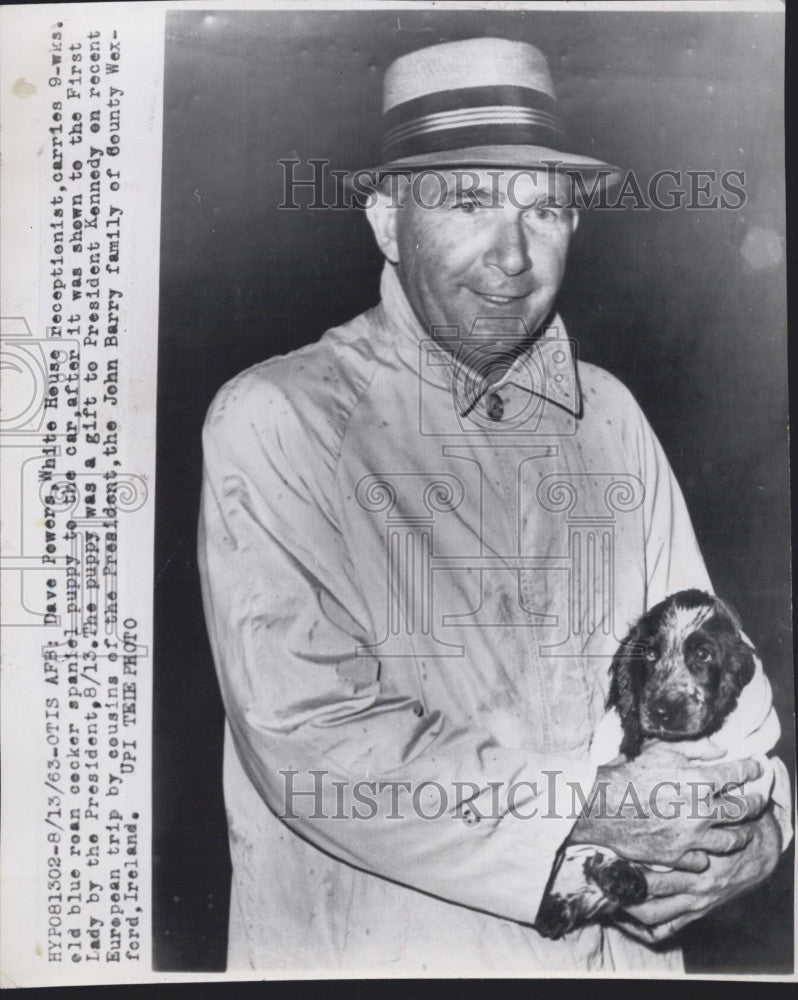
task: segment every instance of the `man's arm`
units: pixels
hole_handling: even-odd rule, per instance
[[[353,866],[461,904],[532,924],[554,855],[573,821],[570,780],[589,788],[594,772],[588,760],[536,755],[499,745],[488,731],[455,724],[439,711],[423,712],[409,679],[406,690],[387,689],[375,659],[355,656],[355,647],[373,640],[355,575],[336,521],[331,495],[334,460],[315,441],[293,404],[278,390],[248,377],[223,390],[211,410],[204,433],[205,467],[199,552],[207,622],[228,719],[244,769],[266,803],[278,816],[295,815],[285,824],[302,837]],[[324,772],[322,802],[312,796],[286,796],[287,781],[301,791],[315,787],[310,771]],[[364,819],[337,820],[339,787],[343,788],[345,816],[354,808]],[[379,803],[378,811],[352,797],[359,781],[361,790]],[[554,787],[563,795],[558,802],[549,795]],[[390,808],[394,790],[399,808]]]

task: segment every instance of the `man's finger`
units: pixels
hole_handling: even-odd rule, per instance
[[[621,928],[629,935],[647,944],[651,944],[655,943],[657,939],[654,934],[652,929],[632,920],[624,920],[621,916],[615,920],[616,925]]]
[[[688,893],[680,893],[675,895],[657,898],[643,903],[624,908],[624,911],[635,919],[650,927],[679,917],[688,912],[695,912],[698,908],[699,897]]]
[[[672,865],[674,869],[688,872],[699,873],[705,871],[709,866],[710,862],[708,854],[702,850],[689,850],[679,860]]]
[[[741,827],[713,827],[706,831],[701,838],[701,849],[713,854],[730,854],[742,849],[750,843],[754,833],[753,829],[749,826]]]
[[[696,891],[698,887],[697,874],[681,871],[658,872],[652,871],[645,871],[649,899],[672,896]]]
[[[651,929],[652,940],[655,944],[665,940],[673,935],[676,929],[676,921],[667,921]]]
[[[697,917],[697,914],[688,914],[673,920],[668,920],[651,928],[650,929],[652,943],[658,943],[666,940],[671,937],[683,926]]]
[[[689,769],[690,780],[698,783],[702,786],[713,786],[713,795],[724,794],[723,789],[732,786],[741,786],[748,781],[754,781],[763,774],[762,763],[755,758],[750,757],[739,760],[726,760],[714,762],[706,759],[697,764],[693,762]]]
[[[740,760],[724,761],[714,766],[714,778],[720,792],[724,785],[742,784],[748,781],[753,781],[759,778],[763,772],[762,764],[754,757],[750,757]]]
[[[762,813],[768,804],[768,800],[762,795],[758,793],[750,793],[742,796],[737,794],[727,796],[721,800],[718,806],[718,815],[715,823],[735,823],[756,818]]]
[[[646,929],[649,935],[648,940],[652,943],[656,943],[664,941],[672,936],[688,924],[700,918],[703,914],[703,910],[696,910]]]
[[[709,738],[705,738],[695,741],[677,741],[671,744],[672,749],[678,752],[691,761],[698,760],[716,760],[726,755],[728,749],[715,743]]]
[[[687,924],[698,918],[701,914],[697,912],[690,912],[671,920],[649,927],[632,920],[626,920],[620,917],[614,922],[629,935],[647,944],[654,944],[666,940]]]

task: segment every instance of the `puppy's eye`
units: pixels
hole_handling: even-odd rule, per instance
[[[658,652],[656,648],[652,646],[647,646],[645,650],[645,657],[648,662],[655,662],[658,658]]]
[[[709,664],[712,660],[712,652],[710,648],[706,646],[701,646],[696,649],[693,655],[696,661],[701,664]]]

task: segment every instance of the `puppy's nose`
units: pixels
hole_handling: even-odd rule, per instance
[[[671,714],[670,708],[667,704],[660,702],[654,702],[649,709],[653,720],[661,724],[668,724]]]

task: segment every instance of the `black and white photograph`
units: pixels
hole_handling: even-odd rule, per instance
[[[305,980],[795,979],[795,699],[792,637],[784,5],[773,0],[684,2],[259,2],[10,5],[0,12],[2,159],[0,252],[2,768],[0,986]]]

